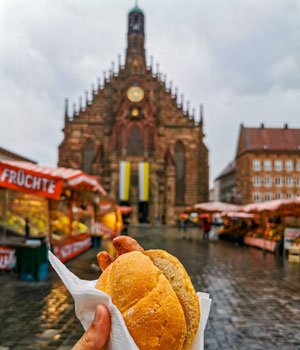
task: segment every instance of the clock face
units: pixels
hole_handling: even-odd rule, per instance
[[[143,100],[144,96],[144,91],[141,87],[135,86],[131,86],[127,91],[127,98],[132,102],[139,102]]]

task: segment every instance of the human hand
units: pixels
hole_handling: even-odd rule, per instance
[[[111,324],[110,314],[106,306],[101,304],[97,306],[93,322],[89,328],[71,350],[99,350],[103,349],[109,339]]]

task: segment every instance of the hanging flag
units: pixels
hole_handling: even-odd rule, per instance
[[[122,201],[128,201],[129,199],[130,176],[130,162],[126,161],[121,161],[119,167],[119,199]]]
[[[138,164],[139,176],[139,201],[148,201],[149,199],[149,163],[147,162],[141,162]]]

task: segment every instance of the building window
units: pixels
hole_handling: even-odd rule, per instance
[[[265,179],[265,183],[264,181],[265,187],[271,187],[272,185],[272,178],[270,176],[266,176]]]
[[[291,192],[287,192],[289,193],[286,193],[286,198],[289,199],[293,197],[293,194]]]
[[[300,161],[297,161],[296,166],[296,170],[299,171],[300,171]]]
[[[174,159],[176,167],[176,204],[182,204],[184,203],[185,183],[185,150],[184,145],[181,141],[177,141],[175,145],[174,154]]]
[[[260,202],[261,200],[261,196],[260,192],[254,192],[253,195],[253,201],[256,202]]]
[[[275,170],[276,171],[282,171],[282,161],[280,160],[276,160],[274,164]]]
[[[258,176],[254,176],[253,179],[253,186],[256,187],[260,187],[261,185],[261,178]]]
[[[265,160],[264,163],[264,170],[267,171],[271,171],[272,169],[272,162],[269,160]]]
[[[266,192],[265,195],[265,201],[269,201],[273,198],[272,197],[270,192]]]
[[[84,145],[83,147],[82,160],[82,167],[83,171],[88,173],[91,174],[92,172],[92,166],[95,155],[94,152],[94,144],[92,140],[87,140]]]
[[[149,154],[152,156],[154,154],[155,146],[155,141],[154,130],[152,127],[149,132]]]
[[[129,131],[128,135],[127,144],[127,155],[132,156],[142,156],[144,153],[144,145],[143,136],[141,131],[139,127],[135,125],[133,125]]]
[[[297,177],[296,182],[297,187],[300,187],[300,177]]]
[[[277,192],[276,194],[275,192],[275,199],[281,199],[281,193]]]
[[[105,155],[104,146],[103,144],[100,144],[98,151],[97,162],[101,162],[105,159]]]
[[[281,176],[276,176],[275,179],[275,186],[280,187],[282,186],[282,180]]]
[[[256,171],[260,171],[261,169],[261,162],[258,160],[254,160],[253,163],[253,170]]]
[[[293,171],[293,161],[289,160],[285,162],[285,170],[288,171]]]
[[[288,187],[292,187],[293,183],[292,181],[292,177],[290,176],[286,176],[285,181],[286,186]]]

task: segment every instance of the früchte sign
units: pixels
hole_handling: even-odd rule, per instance
[[[22,169],[6,164],[0,164],[0,186],[8,188],[38,195],[49,198],[55,199],[59,199],[61,194],[62,188],[65,182],[60,178],[56,178],[50,175],[37,173],[26,169]]]

